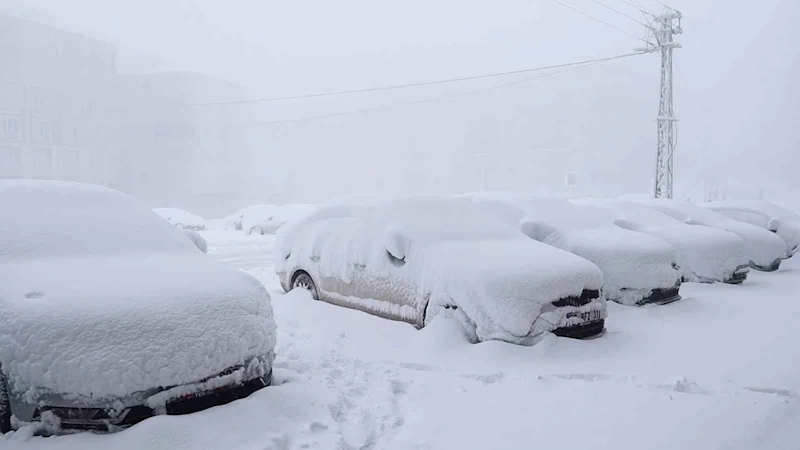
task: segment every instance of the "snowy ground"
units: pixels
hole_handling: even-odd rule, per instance
[[[683,301],[661,307],[631,308],[610,304],[606,335],[587,342],[552,337],[531,348],[496,342],[469,345],[449,323],[439,322],[424,330],[317,302],[301,291],[283,296],[272,268],[272,237],[208,230],[209,255],[255,275],[270,289],[279,329],[275,385],[240,401],[192,415],[152,418],[124,432],[111,435],[84,434],[51,438],[29,438],[19,432],[0,439],[1,449],[277,449],[500,449],[533,448],[588,449],[800,449],[800,351],[797,345],[800,315],[800,259],[791,260],[776,274],[751,273],[751,278],[742,286],[686,284],[682,289]]]

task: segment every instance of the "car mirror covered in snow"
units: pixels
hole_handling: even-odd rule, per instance
[[[386,231],[385,237],[386,249],[389,254],[395,259],[401,261],[405,260],[407,254],[409,249],[409,242],[407,238],[400,228],[393,226],[389,226]]]
[[[520,229],[524,234],[533,239],[539,241],[544,241],[547,237],[556,232],[556,229],[542,222],[528,219],[523,219],[520,225]]]
[[[769,230],[775,232],[781,227],[781,222],[779,219],[773,218],[768,221],[767,228]]]
[[[627,219],[623,218],[618,218],[613,221],[614,225],[618,226],[622,228],[634,231],[636,231],[637,227],[636,226],[633,222]]]

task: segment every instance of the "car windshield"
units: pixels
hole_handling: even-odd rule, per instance
[[[140,206],[132,198],[103,188],[85,187],[63,183],[7,181],[0,183],[0,209],[3,213],[0,219],[0,261],[44,257],[75,256],[88,256],[94,254],[115,254],[128,252],[186,250],[194,248],[190,241],[155,213]]]

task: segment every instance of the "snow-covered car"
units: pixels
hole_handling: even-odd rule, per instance
[[[702,226],[688,225],[647,206],[632,202],[608,198],[579,198],[570,200],[574,205],[602,207],[612,212],[616,218],[613,223],[623,228],[648,234],[664,240],[675,248],[683,280],[693,282],[723,282],[733,284],[739,284],[746,280],[749,270],[745,242],[738,236],[730,232]]]
[[[198,231],[206,229],[206,225],[204,219],[201,217],[180,209],[174,208],[156,208],[152,210],[161,217],[177,228],[181,229]]]
[[[645,234],[624,229],[613,224],[615,217],[608,210],[586,206],[575,206],[565,200],[559,199],[500,193],[484,193],[469,195],[474,204],[497,217],[518,228],[530,238],[580,256],[597,265],[604,274],[603,294],[606,299],[628,305],[662,304],[680,300],[681,273],[677,265],[677,256],[673,247],[661,239]]]
[[[800,214],[787,208],[782,207],[773,203],[764,201],[729,200],[706,203],[702,206],[733,219],[763,228],[778,235],[786,243],[787,249],[786,259],[800,250]]]
[[[521,344],[534,344],[548,331],[561,336],[581,338],[595,336],[603,332],[606,315],[606,303],[600,292],[603,283],[602,274],[595,265],[577,256],[531,240],[514,228],[484,213],[467,201],[436,198],[411,198],[391,201],[374,206],[360,205],[350,209],[345,205],[323,206],[302,220],[281,229],[276,238],[277,273],[283,289],[304,288],[316,299],[423,327],[440,315],[459,320],[471,341],[500,340]]]
[[[241,398],[271,383],[275,341],[275,327],[269,295],[258,281],[242,272],[213,261],[198,250],[189,238],[126,195],[106,188],[66,182],[19,180],[0,181],[0,310],[0,431],[5,432],[32,422],[43,433],[77,430],[115,431],[157,414],[186,414]]]
[[[260,235],[269,234],[274,234],[287,222],[301,218],[314,208],[310,205],[299,204],[295,205],[285,205],[251,209],[244,213],[242,218],[241,225],[243,231],[248,234],[256,234]]]
[[[243,225],[242,223],[245,216],[251,213],[264,214],[268,214],[271,210],[275,208],[275,205],[252,205],[239,210],[225,218],[225,229],[233,231],[234,230],[243,230]]]
[[[742,238],[746,245],[746,254],[750,267],[760,271],[774,271],[779,268],[782,260],[786,255],[786,245],[784,241],[774,234],[764,229],[744,222],[738,221],[703,207],[684,201],[669,199],[658,199],[641,196],[626,196],[622,199],[637,202],[653,208],[677,220],[690,225],[700,225],[731,232]]]

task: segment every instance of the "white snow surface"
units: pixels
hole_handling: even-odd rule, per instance
[[[800,214],[794,211],[770,202],[762,201],[734,200],[726,200],[706,203],[702,205],[707,208],[736,220],[742,221],[768,230],[775,233],[784,240],[788,248],[788,256],[800,251]]]
[[[255,227],[260,227],[264,234],[274,234],[286,223],[303,217],[307,214],[314,208],[312,205],[296,204],[296,205],[267,206],[249,209],[243,215],[242,222],[242,229],[248,233]]]
[[[781,238],[763,228],[735,220],[709,209],[684,201],[668,199],[656,199],[645,196],[624,196],[623,199],[640,203],[653,208],[677,220],[690,225],[700,225],[731,232],[743,239],[746,245],[746,255],[750,262],[761,267],[768,267],[776,261],[785,257],[786,251],[786,244]]]
[[[677,253],[678,263],[682,271],[683,278],[689,281],[722,281],[730,277],[739,267],[748,265],[745,242],[738,236],[730,232],[697,225],[688,225],[646,206],[632,202],[608,198],[578,198],[569,201],[576,205],[601,207],[613,212],[617,217],[614,223],[624,228],[652,235],[665,241],[674,247]]]
[[[472,200],[475,205],[517,227],[530,238],[572,253],[588,260],[597,265],[603,273],[604,279],[603,291],[607,299],[630,305],[636,304],[655,289],[673,288],[680,280],[680,273],[672,267],[677,261],[677,255],[673,247],[661,239],[646,234],[624,229],[613,224],[614,214],[605,209],[588,206],[576,206],[563,199],[517,195],[510,193],[499,193],[485,192],[471,195]]]
[[[278,273],[286,273],[296,268],[304,268],[315,277],[334,277],[348,282],[358,275],[361,283],[384,283],[393,280],[414,290],[412,308],[420,314],[425,304],[426,295],[430,293],[429,317],[433,317],[442,305],[456,304],[474,326],[476,339],[481,340],[496,339],[522,343],[539,333],[567,324],[561,316],[542,316],[539,322],[550,321],[543,331],[534,324],[545,305],[560,298],[580,295],[584,289],[599,290],[602,286],[602,274],[596,266],[579,257],[531,240],[512,227],[482,212],[468,201],[422,197],[397,200],[373,207],[333,207],[319,211],[319,220],[307,220],[293,232],[291,242],[284,240],[277,248],[286,259],[279,258]],[[604,301],[588,307],[605,310]],[[279,233],[278,241],[286,238]],[[376,284],[376,290],[386,289]],[[389,258],[387,251],[396,258]]]
[[[205,220],[201,217],[180,209],[174,208],[155,208],[153,211],[174,226],[184,229],[191,230],[204,230],[206,226]]]
[[[271,292],[279,328],[274,385],[236,402],[191,415],[154,417],[120,433],[99,435],[88,433],[47,438],[31,437],[29,428],[0,437],[2,450],[321,450],[368,448],[385,450],[551,448],[607,450],[667,450],[700,448],[710,450],[796,450],[800,437],[800,361],[795,357],[799,315],[800,260],[789,260],[775,273],[752,273],[749,282],[739,286],[688,283],[682,286],[683,301],[656,308],[629,308],[610,303],[606,335],[587,341],[551,337],[530,348],[497,342],[469,343],[452,320],[437,320],[424,330],[316,301],[299,290],[283,296],[271,262],[274,237],[205,231],[210,255],[257,276]],[[770,307],[753,307],[759,301],[767,301]]]
[[[257,356],[269,359],[275,343],[275,329],[269,295],[253,277],[218,263],[200,253],[189,238],[126,195],[108,189],[71,183],[20,180],[0,182],[0,311],[0,363],[18,392],[42,390],[94,399],[121,397],[148,389],[198,381]]]

